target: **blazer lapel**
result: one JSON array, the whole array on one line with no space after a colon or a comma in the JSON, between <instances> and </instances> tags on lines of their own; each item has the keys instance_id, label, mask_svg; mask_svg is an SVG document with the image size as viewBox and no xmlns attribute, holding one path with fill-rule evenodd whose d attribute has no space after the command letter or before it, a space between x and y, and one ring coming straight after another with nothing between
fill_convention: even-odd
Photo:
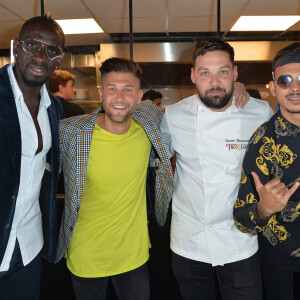
<instances>
[{"instance_id":1,"label":"blazer lapel","mask_svg":"<svg viewBox=\"0 0 300 300\"><path fill-rule=\"evenodd\" d=\"M0 69L0 83L1 81L0 90L0 124L6 129L8 143L7 146L10 150L11 160L15 170L19 182L21 162L21 133L19 121L13 93L11 88L11 84L8 75L7 66Z\"/></svg>"},{"instance_id":2,"label":"blazer lapel","mask_svg":"<svg viewBox=\"0 0 300 300\"><path fill-rule=\"evenodd\" d=\"M161 148L162 150L161 142L162 140L160 136L160 132L157 126L155 125L154 124L153 120L148 117L143 115L141 109L140 109L135 112L135 113L132 118L144 129L152 145L160 157L161 157Z\"/></svg>"},{"instance_id":3,"label":"blazer lapel","mask_svg":"<svg viewBox=\"0 0 300 300\"><path fill-rule=\"evenodd\" d=\"M89 115L87 121L77 133L76 140L77 147L76 168L76 183L78 190L78 199L82 199L86 176L88 161L91 143L94 127L96 120L97 115L99 110L91 115Z\"/></svg>"},{"instance_id":4,"label":"blazer lapel","mask_svg":"<svg viewBox=\"0 0 300 300\"><path fill-rule=\"evenodd\" d=\"M51 170L52 174L58 174L59 163L58 163L60 158L59 155L59 122L55 108L53 102L47 109L49 120L51 132L52 141L51 150Z\"/></svg>"}]
</instances>

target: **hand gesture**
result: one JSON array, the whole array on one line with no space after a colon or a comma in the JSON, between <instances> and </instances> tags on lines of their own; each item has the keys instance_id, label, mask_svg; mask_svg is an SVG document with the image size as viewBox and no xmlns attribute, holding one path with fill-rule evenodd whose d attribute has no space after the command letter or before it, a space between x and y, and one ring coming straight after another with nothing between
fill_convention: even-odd
<instances>
[{"instance_id":1,"label":"hand gesture","mask_svg":"<svg viewBox=\"0 0 300 300\"><path fill-rule=\"evenodd\" d=\"M261 182L259 176L255 172L251 172L253 177L256 189L259 195L260 201L259 203L261 207L261 213L265 216L263 217L268 217L273 214L277 212L282 211L286 205L289 199L297 189L299 185L299 182L294 183L291 189L289 189L278 179L273 179L264 185Z\"/></svg>"}]
</instances>

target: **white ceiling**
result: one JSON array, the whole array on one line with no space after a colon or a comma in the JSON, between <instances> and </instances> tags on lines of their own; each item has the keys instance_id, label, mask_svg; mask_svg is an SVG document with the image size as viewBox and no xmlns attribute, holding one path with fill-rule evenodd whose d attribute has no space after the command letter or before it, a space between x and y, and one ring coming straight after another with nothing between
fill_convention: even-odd
<instances>
[{"instance_id":1,"label":"white ceiling","mask_svg":"<svg viewBox=\"0 0 300 300\"><path fill-rule=\"evenodd\" d=\"M142 36L159 35L166 39L173 33L183 36L189 33L202 33L217 32L217 0L133 0L133 32ZM112 42L111 34L125 36L129 31L129 0L45 0L45 12L49 11L54 19L83 18L94 17L104 31L104 34L71 35L66 36L66 46L83 45L97 45L104 42ZM221 0L221 32L228 32L240 15L300 15L300 0ZM0 49L9 49L10 40L18 36L21 25L27 19L41 14L40 0L0 0ZM296 38L300 40L300 21L280 37L288 39L289 32L296 32ZM278 33L270 39L278 37Z\"/></svg>"}]
</instances>

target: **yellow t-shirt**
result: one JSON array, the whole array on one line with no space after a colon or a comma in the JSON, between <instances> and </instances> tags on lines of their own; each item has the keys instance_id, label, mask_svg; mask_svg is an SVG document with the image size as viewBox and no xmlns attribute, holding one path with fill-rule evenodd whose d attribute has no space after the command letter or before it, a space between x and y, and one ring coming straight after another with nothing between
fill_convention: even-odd
<instances>
[{"instance_id":1,"label":"yellow t-shirt","mask_svg":"<svg viewBox=\"0 0 300 300\"><path fill-rule=\"evenodd\" d=\"M148 260L150 244L147 223L146 192L146 184L147 170L151 148L151 144L143 128L132 120L129 131L122 135L116 135L106 131L96 124L93 132L87 170L85 185L78 218L66 256L68 269L77 276L89 278L96 277L103 277L115 275L136 269Z\"/></svg>"}]
</instances>

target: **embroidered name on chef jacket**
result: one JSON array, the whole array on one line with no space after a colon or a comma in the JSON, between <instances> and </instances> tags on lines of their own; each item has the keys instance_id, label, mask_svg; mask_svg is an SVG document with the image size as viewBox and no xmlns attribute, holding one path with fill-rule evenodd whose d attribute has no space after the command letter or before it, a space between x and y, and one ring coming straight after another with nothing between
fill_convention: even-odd
<instances>
[{"instance_id":1,"label":"embroidered name on chef jacket","mask_svg":"<svg viewBox=\"0 0 300 300\"><path fill-rule=\"evenodd\" d=\"M233 139L225 139L225 144L228 149L228 151L234 150L237 151L243 150L247 148L249 141L250 140Z\"/></svg>"}]
</instances>

